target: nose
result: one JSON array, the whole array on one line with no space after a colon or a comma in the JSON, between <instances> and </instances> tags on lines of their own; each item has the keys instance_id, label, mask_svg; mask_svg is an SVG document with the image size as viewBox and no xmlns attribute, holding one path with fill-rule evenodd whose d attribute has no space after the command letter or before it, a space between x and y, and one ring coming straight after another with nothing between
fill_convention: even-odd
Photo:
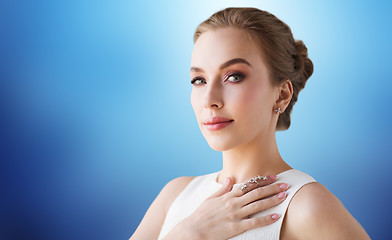
<instances>
[{"instance_id":1,"label":"nose","mask_svg":"<svg viewBox=\"0 0 392 240\"><path fill-rule=\"evenodd\" d=\"M216 84L211 84L208 86L207 84L207 92L206 90L205 95L204 100L205 98L204 107L207 109L219 109L223 107L222 93L222 89L220 85Z\"/></svg>"}]
</instances>

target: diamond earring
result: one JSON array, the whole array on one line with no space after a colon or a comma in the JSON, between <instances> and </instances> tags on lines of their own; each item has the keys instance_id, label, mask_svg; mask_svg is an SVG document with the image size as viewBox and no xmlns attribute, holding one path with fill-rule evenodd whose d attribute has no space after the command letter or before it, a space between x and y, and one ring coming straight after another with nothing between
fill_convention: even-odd
<instances>
[{"instance_id":1,"label":"diamond earring","mask_svg":"<svg viewBox=\"0 0 392 240\"><path fill-rule=\"evenodd\" d=\"M282 111L280 108L280 107L276 109L275 108L275 112L279 114L283 112Z\"/></svg>"}]
</instances>

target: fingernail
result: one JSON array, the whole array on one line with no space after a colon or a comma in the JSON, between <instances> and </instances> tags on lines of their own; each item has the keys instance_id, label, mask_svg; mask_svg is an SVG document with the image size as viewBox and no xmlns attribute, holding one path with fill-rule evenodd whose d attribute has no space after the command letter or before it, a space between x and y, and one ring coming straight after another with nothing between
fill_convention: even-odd
<instances>
[{"instance_id":1,"label":"fingernail","mask_svg":"<svg viewBox=\"0 0 392 240\"><path fill-rule=\"evenodd\" d=\"M280 199L282 199L286 196L286 192L284 191L280 193L276 196Z\"/></svg>"},{"instance_id":2,"label":"fingernail","mask_svg":"<svg viewBox=\"0 0 392 240\"><path fill-rule=\"evenodd\" d=\"M277 176L275 175L271 175L269 178L272 180L276 180L277 178Z\"/></svg>"},{"instance_id":3,"label":"fingernail","mask_svg":"<svg viewBox=\"0 0 392 240\"><path fill-rule=\"evenodd\" d=\"M288 184L284 183L280 184L279 187L283 190L287 189L288 188Z\"/></svg>"},{"instance_id":4,"label":"fingernail","mask_svg":"<svg viewBox=\"0 0 392 240\"><path fill-rule=\"evenodd\" d=\"M231 178L227 177L225 183L226 184L228 184L230 179Z\"/></svg>"},{"instance_id":5,"label":"fingernail","mask_svg":"<svg viewBox=\"0 0 392 240\"><path fill-rule=\"evenodd\" d=\"M271 217L274 221L275 220L279 218L279 215L275 213L271 215Z\"/></svg>"}]
</instances>

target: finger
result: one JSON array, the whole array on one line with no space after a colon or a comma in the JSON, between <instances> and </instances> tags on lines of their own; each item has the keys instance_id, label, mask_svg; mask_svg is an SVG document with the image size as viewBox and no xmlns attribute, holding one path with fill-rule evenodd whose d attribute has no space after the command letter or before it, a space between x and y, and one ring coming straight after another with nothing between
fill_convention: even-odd
<instances>
[{"instance_id":1,"label":"finger","mask_svg":"<svg viewBox=\"0 0 392 240\"><path fill-rule=\"evenodd\" d=\"M233 188L232 194L237 197L243 196L245 194L250 192L255 189L259 187L263 187L270 184L275 181L276 181L277 177L276 175L272 175L264 178L258 179L256 181L248 183L245 184L246 188L242 187Z\"/></svg>"},{"instance_id":2,"label":"finger","mask_svg":"<svg viewBox=\"0 0 392 240\"><path fill-rule=\"evenodd\" d=\"M207 198L208 199L221 196L226 193L230 192L232 189L233 182L232 181L231 177L227 177L225 182L218 190Z\"/></svg>"},{"instance_id":3,"label":"finger","mask_svg":"<svg viewBox=\"0 0 392 240\"><path fill-rule=\"evenodd\" d=\"M271 224L277 221L280 217L278 214L274 213L275 214L266 215L268 216L250 218L241 220L240 224L240 228L242 231L246 231L254 228L261 227Z\"/></svg>"},{"instance_id":4,"label":"finger","mask_svg":"<svg viewBox=\"0 0 392 240\"><path fill-rule=\"evenodd\" d=\"M236 188L242 190L242 193L245 194L261 186L261 185L257 183L257 181L253 182L248 182L242 185L245 185L245 188L241 186L237 186ZM234 189L234 184L233 187Z\"/></svg>"},{"instance_id":5,"label":"finger","mask_svg":"<svg viewBox=\"0 0 392 240\"><path fill-rule=\"evenodd\" d=\"M240 214L243 218L244 217L257 213L270 208L279 204L285 200L287 196L286 192L284 191L283 191L278 194L275 195L268 198L253 202L245 206L240 209Z\"/></svg>"},{"instance_id":6,"label":"finger","mask_svg":"<svg viewBox=\"0 0 392 240\"><path fill-rule=\"evenodd\" d=\"M268 176L259 176L255 178L250 179L249 182L247 189L249 193L252 190L257 188L260 187L266 186L276 181L277 180L277 176L275 175L272 175Z\"/></svg>"},{"instance_id":7,"label":"finger","mask_svg":"<svg viewBox=\"0 0 392 240\"><path fill-rule=\"evenodd\" d=\"M240 197L239 196L239 201L242 205L243 206L250 203L258 200L264 198L271 196L289 188L289 185L285 183L275 183L277 184L267 185L269 186L260 187Z\"/></svg>"},{"instance_id":8,"label":"finger","mask_svg":"<svg viewBox=\"0 0 392 240\"><path fill-rule=\"evenodd\" d=\"M257 184L255 185L258 185L260 187L268 185L276 181L277 180L277 176L275 175L271 175L269 176L268 176L264 178L260 179L255 179L257 180Z\"/></svg>"}]
</instances>

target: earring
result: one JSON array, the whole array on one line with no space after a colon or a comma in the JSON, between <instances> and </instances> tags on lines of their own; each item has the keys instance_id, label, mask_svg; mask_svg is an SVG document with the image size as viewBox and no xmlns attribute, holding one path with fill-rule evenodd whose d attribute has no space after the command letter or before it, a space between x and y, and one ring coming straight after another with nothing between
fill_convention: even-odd
<instances>
[{"instance_id":1,"label":"earring","mask_svg":"<svg viewBox=\"0 0 392 240\"><path fill-rule=\"evenodd\" d=\"M279 114L283 112L280 108L280 107L276 109L275 108L275 112Z\"/></svg>"}]
</instances>

